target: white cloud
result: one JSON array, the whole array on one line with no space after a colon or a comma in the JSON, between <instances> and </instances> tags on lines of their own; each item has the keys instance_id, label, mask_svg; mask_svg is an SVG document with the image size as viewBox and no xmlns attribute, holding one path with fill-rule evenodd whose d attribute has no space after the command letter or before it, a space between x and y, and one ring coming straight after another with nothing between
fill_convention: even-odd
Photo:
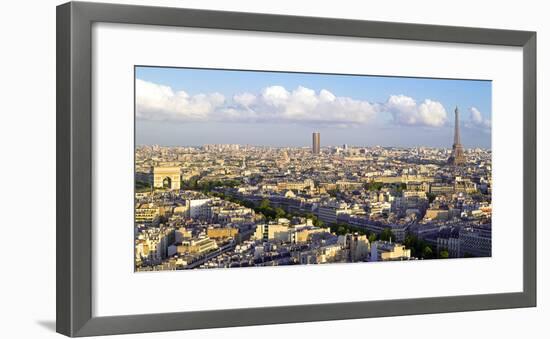
<instances>
[{"instance_id":1,"label":"white cloud","mask_svg":"<svg viewBox=\"0 0 550 339\"><path fill-rule=\"evenodd\" d=\"M481 113L477 108L473 107L471 107L470 110L471 115L470 116L471 121L476 124L479 124L483 122L482 114Z\"/></svg>"},{"instance_id":2,"label":"white cloud","mask_svg":"<svg viewBox=\"0 0 550 339\"><path fill-rule=\"evenodd\" d=\"M416 125L436 127L443 126L447 120L447 112L440 102L427 99L423 101L420 105L412 98L404 95L391 95L385 103L379 106L379 110L382 112L387 112L392 115L394 123L405 125Z\"/></svg>"},{"instance_id":3,"label":"white cloud","mask_svg":"<svg viewBox=\"0 0 550 339\"><path fill-rule=\"evenodd\" d=\"M253 108L256 112L261 113L257 116L259 120L279 120L295 122L306 122L332 124L363 124L372 120L376 114L375 106L367 101L356 100L346 97L338 97L326 89L317 92L311 89L301 86L290 92L282 86L271 86L264 89L261 96L262 100L256 103Z\"/></svg>"},{"instance_id":4,"label":"white cloud","mask_svg":"<svg viewBox=\"0 0 550 339\"><path fill-rule=\"evenodd\" d=\"M170 87L136 79L136 113L137 117L149 120L174 120L197 121L207 121L210 114L223 105L225 101L224 95L218 93L190 95L184 91L180 91L174 92Z\"/></svg>"},{"instance_id":5,"label":"white cloud","mask_svg":"<svg viewBox=\"0 0 550 339\"><path fill-rule=\"evenodd\" d=\"M261 97L264 103L272 106L277 107L284 105L288 101L290 94L284 87L280 86L273 86L263 89Z\"/></svg>"},{"instance_id":6,"label":"white cloud","mask_svg":"<svg viewBox=\"0 0 550 339\"><path fill-rule=\"evenodd\" d=\"M248 92L236 94L229 100L219 93L201 94L190 96L184 91L174 92L170 87L136 79L136 109L138 118L150 120L199 121L271 122L290 122L332 124L336 126L364 124L372 120L377 115L376 106L366 101L357 100L346 97L338 97L326 89L317 92L311 89L301 86L291 91L281 86L277 85L266 87L257 95Z\"/></svg>"},{"instance_id":7,"label":"white cloud","mask_svg":"<svg viewBox=\"0 0 550 339\"><path fill-rule=\"evenodd\" d=\"M136 79L136 110L138 118L148 120L166 120L186 122L209 121L254 122L281 122L323 124L339 127L364 125L375 120L377 116L390 115L395 124L437 127L443 126L447 121L447 113L441 103L428 99L418 104L413 98L403 95L391 95L385 103L374 103L342 96L337 96L326 89L318 91L301 86L291 90L279 85L268 86L257 94L248 92L238 93L227 99L220 93L211 93L190 95L184 91L175 91L167 86Z\"/></svg>"},{"instance_id":8,"label":"white cloud","mask_svg":"<svg viewBox=\"0 0 550 339\"><path fill-rule=\"evenodd\" d=\"M472 107L469 109L470 113L470 120L466 122L466 127L485 129L490 129L491 127L491 120L489 119L484 118L481 112L475 107Z\"/></svg>"},{"instance_id":9,"label":"white cloud","mask_svg":"<svg viewBox=\"0 0 550 339\"><path fill-rule=\"evenodd\" d=\"M236 103L243 106L248 107L253 104L256 100L256 96L253 94L246 92L234 96L233 99Z\"/></svg>"}]
</instances>

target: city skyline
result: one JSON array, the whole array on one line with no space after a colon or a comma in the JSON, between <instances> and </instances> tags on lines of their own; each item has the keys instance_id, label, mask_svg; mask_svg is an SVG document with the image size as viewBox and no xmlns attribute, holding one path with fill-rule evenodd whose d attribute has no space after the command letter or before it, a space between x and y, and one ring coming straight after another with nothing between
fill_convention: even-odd
<instances>
[{"instance_id":1,"label":"city skyline","mask_svg":"<svg viewBox=\"0 0 550 339\"><path fill-rule=\"evenodd\" d=\"M135 151L135 168L134 267L137 272L295 265L430 260L435 259L492 257L492 196L491 151L478 149L460 153L461 139L457 128L452 156L446 149L356 149L345 146L319 151L320 134L312 133L310 148L267 149L226 144L204 145L198 148L147 146L138 146Z\"/></svg>"},{"instance_id":2,"label":"city skyline","mask_svg":"<svg viewBox=\"0 0 550 339\"><path fill-rule=\"evenodd\" d=\"M136 272L344 263L358 263L484 257L492 256L492 174L490 82L480 81L265 72L157 68L137 68L136 73L136 113L134 250L134 268Z\"/></svg>"},{"instance_id":3,"label":"city skyline","mask_svg":"<svg viewBox=\"0 0 550 339\"><path fill-rule=\"evenodd\" d=\"M197 146L205 144L234 144L279 147L304 147L310 144L312 131L323 133L322 147L346 144L361 147L451 147L453 127L452 112L457 105L462 113L461 129L465 148L491 148L491 81L460 80L293 73L145 67L136 67L136 145Z\"/></svg>"},{"instance_id":4,"label":"city skyline","mask_svg":"<svg viewBox=\"0 0 550 339\"><path fill-rule=\"evenodd\" d=\"M235 143L227 142L215 143L193 144L159 144L155 143L147 144L136 144L136 147L155 146L171 148L172 147L176 147L201 148L205 146L216 145L235 145L249 147L272 149L312 149L311 132L308 139L304 144L291 146L271 145L253 144ZM398 149L413 149L417 148L436 149L447 149L452 150L451 146L434 147L428 146L393 146L371 145L357 145L344 143L334 144L324 144L322 140L320 143L320 149L339 148L343 148L345 146L349 148L382 148L389 149L393 148ZM473 147L469 149L477 149L490 150L490 148L484 147Z\"/></svg>"}]
</instances>

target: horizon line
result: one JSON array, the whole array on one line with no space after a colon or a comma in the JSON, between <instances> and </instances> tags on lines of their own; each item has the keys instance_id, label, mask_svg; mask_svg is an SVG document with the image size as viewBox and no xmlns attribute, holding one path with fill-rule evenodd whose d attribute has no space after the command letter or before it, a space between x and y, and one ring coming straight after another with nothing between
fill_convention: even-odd
<instances>
[{"instance_id":1,"label":"horizon line","mask_svg":"<svg viewBox=\"0 0 550 339\"><path fill-rule=\"evenodd\" d=\"M178 144L169 145L165 144L137 144L136 142L135 147L151 146L170 147L197 147L212 146L214 145L219 146L223 145L228 146L244 146L266 148L266 147L273 148L311 148L311 145L299 145L287 146L273 145L251 144L229 143L220 143L190 144L186 145ZM411 148L420 148L443 149L452 149L452 145L450 146L426 146L422 145L412 146L405 146L395 145L391 146L373 145L368 146L366 145L353 145L344 143L344 144L333 145L329 145L321 146L321 148L333 148L342 147L343 145L347 145L347 147L356 148L402 148L406 149ZM465 148L463 144L463 148L468 149L480 149L491 150L491 147L476 146L466 147Z\"/></svg>"}]
</instances>

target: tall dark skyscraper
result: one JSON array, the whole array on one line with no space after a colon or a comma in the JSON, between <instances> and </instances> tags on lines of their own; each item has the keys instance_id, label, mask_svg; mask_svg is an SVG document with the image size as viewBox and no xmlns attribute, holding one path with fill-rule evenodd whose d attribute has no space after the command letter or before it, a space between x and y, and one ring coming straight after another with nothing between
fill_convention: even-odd
<instances>
[{"instance_id":1,"label":"tall dark skyscraper","mask_svg":"<svg viewBox=\"0 0 550 339\"><path fill-rule=\"evenodd\" d=\"M458 106L455 109L455 120L454 141L452 147L452 151L451 155L448 160L448 163L452 165L459 166L464 164L466 160L465 159L463 146L462 146L460 137L459 114Z\"/></svg>"},{"instance_id":2,"label":"tall dark skyscraper","mask_svg":"<svg viewBox=\"0 0 550 339\"><path fill-rule=\"evenodd\" d=\"M313 132L312 138L313 137L312 149L312 153L315 154L320 154L320 132Z\"/></svg>"}]
</instances>

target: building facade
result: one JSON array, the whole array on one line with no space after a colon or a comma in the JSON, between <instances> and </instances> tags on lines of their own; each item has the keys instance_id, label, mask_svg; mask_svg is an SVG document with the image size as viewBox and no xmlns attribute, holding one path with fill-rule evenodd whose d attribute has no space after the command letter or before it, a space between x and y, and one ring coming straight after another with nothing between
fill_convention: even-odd
<instances>
[{"instance_id":1,"label":"building facade","mask_svg":"<svg viewBox=\"0 0 550 339\"><path fill-rule=\"evenodd\" d=\"M320 132L313 132L312 139L313 137L312 144L312 153L317 155L320 154Z\"/></svg>"}]
</instances>

